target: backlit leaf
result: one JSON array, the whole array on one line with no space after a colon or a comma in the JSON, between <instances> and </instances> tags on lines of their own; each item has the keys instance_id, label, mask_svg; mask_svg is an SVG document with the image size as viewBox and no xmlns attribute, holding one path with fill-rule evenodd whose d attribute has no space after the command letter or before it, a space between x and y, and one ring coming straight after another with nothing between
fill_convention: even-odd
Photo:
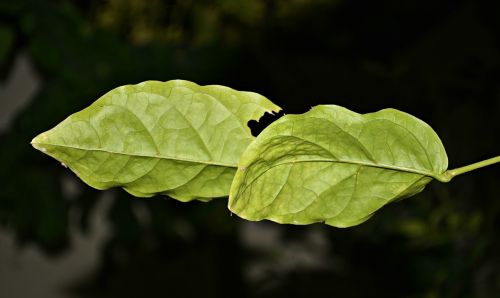
<instances>
[{"instance_id":1,"label":"backlit leaf","mask_svg":"<svg viewBox=\"0 0 500 298\"><path fill-rule=\"evenodd\" d=\"M148 197L158 194L167 195L182 201L197 199L206 200L216 197L227 196L241 154L254 138L247 125L248 120L257 120L266 112L276 112L281 109L259 94L238 91L222 86L201 86L187 81L175 80L166 82L151 81L119 87L107 93L87 108L70 116L54 128L36 137L32 142L33 146L58 160L67 166L89 185L98 189L121 187L135 196Z\"/></svg>"},{"instance_id":2,"label":"backlit leaf","mask_svg":"<svg viewBox=\"0 0 500 298\"><path fill-rule=\"evenodd\" d=\"M266 128L246 150L240 160L238 169L230 191L229 207L232 212L247 220L260 220L267 219L281 223L306 224L321 222L338 227L347 227L359 224L368 219L376 210L395 200L414 195L419 192L434 178L439 178L446 171L448 164L445 150L436 133L424 122L410 115L394 109L385 109L377 112L362 115L338 106L316 106L305 114L284 116Z\"/></svg>"}]
</instances>

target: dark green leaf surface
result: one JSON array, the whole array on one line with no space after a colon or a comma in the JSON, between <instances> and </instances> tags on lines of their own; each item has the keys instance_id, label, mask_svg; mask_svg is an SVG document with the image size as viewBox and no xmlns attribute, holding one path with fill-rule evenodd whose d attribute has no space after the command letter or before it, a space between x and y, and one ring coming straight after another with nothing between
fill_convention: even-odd
<instances>
[{"instance_id":1,"label":"dark green leaf surface","mask_svg":"<svg viewBox=\"0 0 500 298\"><path fill-rule=\"evenodd\" d=\"M230 191L229 207L232 212L248 220L260 220L267 219L281 223L306 224L321 222L338 227L347 227L359 224L366 220L377 210L389 202L419 193L433 178L438 178L446 171L448 163L444 147L435 132L424 122L410 115L394 109L385 109L377 112L362 115L338 106L316 106L305 114L284 116L264 130L246 150L240 160L238 169Z\"/></svg>"},{"instance_id":2,"label":"dark green leaf surface","mask_svg":"<svg viewBox=\"0 0 500 298\"><path fill-rule=\"evenodd\" d=\"M148 197L158 194L167 195L182 201L197 199L206 200L216 197L227 196L241 154L254 138L246 124L250 120L257 120L266 112L277 111L281 109L262 96L255 93L238 91L222 86L201 86L187 81L176 80L165 82L151 81L119 87L107 93L87 108L70 116L54 128L36 137L32 142L33 146L58 160L67 166L89 185L98 189L121 187L135 196Z\"/></svg>"}]
</instances>

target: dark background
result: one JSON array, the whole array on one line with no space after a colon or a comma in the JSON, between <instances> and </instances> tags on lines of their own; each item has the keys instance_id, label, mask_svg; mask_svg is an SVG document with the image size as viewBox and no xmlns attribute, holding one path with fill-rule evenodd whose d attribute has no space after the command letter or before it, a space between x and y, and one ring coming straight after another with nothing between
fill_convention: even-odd
<instances>
[{"instance_id":1,"label":"dark background","mask_svg":"<svg viewBox=\"0 0 500 298\"><path fill-rule=\"evenodd\" d=\"M162 1L158 0L54 1L4 0L0 2L0 90L8 85L20 58L27 62L36 78L20 77L14 90L1 98L0 106L6 123L0 134L0 235L0 248L11 240L17 260L14 265L4 249L0 261L0 297L20 297L18 293L55 274L34 268L35 262L22 261L27 251L36 251L47 267L64 277L83 271L68 282L57 284L66 297L144 297L155 293L167 297L500 297L500 223L499 166L493 166L459 177L447 184L433 182L418 196L384 207L370 220L355 228L339 229L321 225L299 226L247 222L229 214L224 198L208 203L181 203L168 198L134 199L122 190L98 191L86 186L54 160L33 149L28 143L35 135L50 128L117 86L149 80L187 79L200 84L220 84L265 95L289 113L303 113L316 104L336 104L364 114L389 106L411 113L433 126L447 149L451 169L500 154L500 6L498 1L424 1L272 0ZM61 267L60 263L100 231L105 229L88 268L77 262ZM276 118L267 115L263 125L251 125L256 133ZM35 85L25 103L16 95ZM26 273L15 275L22 266ZM87 260L76 253L76 260Z\"/></svg>"}]
</instances>

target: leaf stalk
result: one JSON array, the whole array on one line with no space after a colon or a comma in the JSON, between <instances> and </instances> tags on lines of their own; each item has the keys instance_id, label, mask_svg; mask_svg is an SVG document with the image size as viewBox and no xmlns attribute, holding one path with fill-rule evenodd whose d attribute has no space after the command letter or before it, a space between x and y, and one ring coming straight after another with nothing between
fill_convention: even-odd
<instances>
[{"instance_id":1,"label":"leaf stalk","mask_svg":"<svg viewBox=\"0 0 500 298\"><path fill-rule=\"evenodd\" d=\"M456 176L475 170L486 166L495 164L500 162L500 156L498 156L478 162L465 166L454 169L448 170L438 177L436 177L436 179L442 182L448 182L453 178Z\"/></svg>"}]
</instances>

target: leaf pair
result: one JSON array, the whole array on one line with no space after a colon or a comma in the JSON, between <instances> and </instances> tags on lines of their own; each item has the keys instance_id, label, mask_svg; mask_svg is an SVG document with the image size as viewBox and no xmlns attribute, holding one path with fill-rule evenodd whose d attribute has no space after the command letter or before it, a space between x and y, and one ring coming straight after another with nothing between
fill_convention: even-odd
<instances>
[{"instance_id":1,"label":"leaf pair","mask_svg":"<svg viewBox=\"0 0 500 298\"><path fill-rule=\"evenodd\" d=\"M392 109L361 115L338 106L318 106L301 115L287 115L274 122L255 139L247 126L248 121L257 120L266 112L278 112L280 108L262 96L255 93L238 91L222 86L200 86L190 82L177 80L165 82L150 81L135 85L127 85L110 91L87 108L72 115L54 128L36 137L32 142L33 146L65 164L90 186L101 189L119 186L135 196L148 197L161 194L183 201L198 200L207 201L215 197L229 196L229 209L243 218L251 220L269 219L281 223L305 224L321 222L338 227L348 227L361 223L387 203L416 194L434 179L446 182L450 180L446 153L438 136L427 124L408 114Z\"/></svg>"}]
</instances>

